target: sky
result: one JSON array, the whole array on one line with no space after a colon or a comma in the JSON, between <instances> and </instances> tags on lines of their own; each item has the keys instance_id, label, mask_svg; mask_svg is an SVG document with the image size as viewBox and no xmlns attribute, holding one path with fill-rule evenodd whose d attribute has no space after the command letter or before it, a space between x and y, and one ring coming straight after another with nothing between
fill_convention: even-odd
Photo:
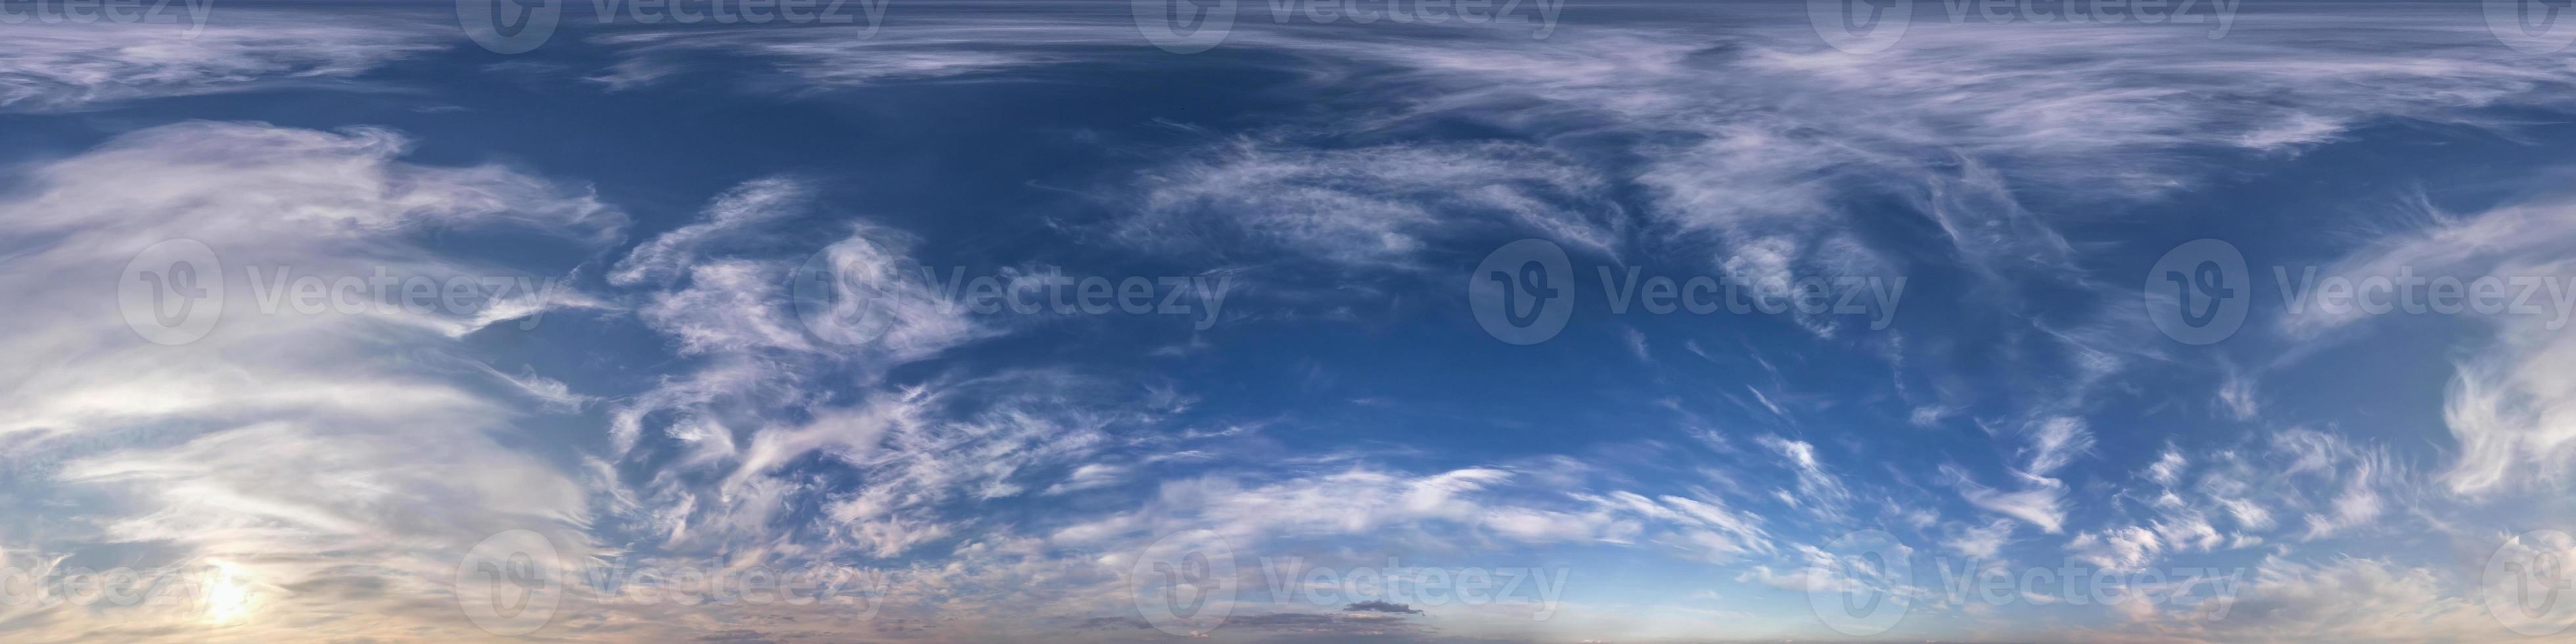
<instances>
[{"instance_id":1,"label":"sky","mask_svg":"<svg viewBox=\"0 0 2576 644\"><path fill-rule=\"evenodd\" d=\"M2576 637L2576 159L2576 21L2534 2L1394 0L159 1L0 0L0 535L0 640L15 642L1736 642L1740 641L2543 642Z\"/></svg>"}]
</instances>

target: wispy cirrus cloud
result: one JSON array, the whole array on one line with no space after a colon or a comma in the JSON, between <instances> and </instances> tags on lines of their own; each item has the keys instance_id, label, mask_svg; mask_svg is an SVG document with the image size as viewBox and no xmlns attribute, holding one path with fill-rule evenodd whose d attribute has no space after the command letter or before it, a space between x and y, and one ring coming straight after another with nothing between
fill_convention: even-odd
<instances>
[{"instance_id":1,"label":"wispy cirrus cloud","mask_svg":"<svg viewBox=\"0 0 2576 644\"><path fill-rule=\"evenodd\" d=\"M2554 368L2576 352L2565 331L2571 307L2566 284L2576 283L2576 254L2567 250L2576 240L2576 227L2567 223L2568 206L2553 196L2466 216L2433 215L2415 226L2390 231L2319 271L2321 275L2357 280L2400 278L2402 272L2424 280L2443 278L2464 284L2486 279L2506 287L2521 305L2484 312L2463 308L2491 333L2476 352L2459 360L2444 395L2444 420L2459 448L2441 481L2451 492L2475 496L2551 485L2567 478L2567 463L2576 460L2576 416L2569 416L2576 392ZM2374 317L2357 306L2331 310L2302 301L2278 328L2289 337L2317 342L2347 341L2351 334L2338 331L2363 327Z\"/></svg>"},{"instance_id":2,"label":"wispy cirrus cloud","mask_svg":"<svg viewBox=\"0 0 2576 644\"><path fill-rule=\"evenodd\" d=\"M620 213L552 182L498 166L442 167L402 162L409 141L385 130L314 131L249 123L188 122L133 132L90 151L23 169L21 189L0 201L12 268L0 289L30 306L14 308L0 349L16 357L0 375L8 412L0 412L0 435L18 456L52 463L47 477L10 480L14 519L0 526L0 541L23 553L88 553L108 544L131 553L109 566L219 568L235 592L198 601L106 607L112 620L75 619L76 604L52 604L10 618L24 636L69 639L186 631L255 614L262 624L304 623L349 636L408 632L471 635L426 598L446 594L457 558L485 534L523 525L580 526L592 518L586 488L553 455L521 452L497 440L525 418L565 411L511 392L539 390L555 401L581 396L531 378L497 381L487 372L453 367L470 349L459 338L487 325L475 311L378 308L359 313L264 308L250 276L262 271L341 277L379 274L449 277L561 272L563 265L517 267L444 258L424 250L426 236L439 231L500 230L533 233L575 253L594 252L624 224ZM166 239L193 239L216 252L197 277L222 284L222 319L201 339L177 346L147 342L119 315L117 278L142 249ZM348 609L381 613L371 624L330 623Z\"/></svg>"},{"instance_id":3,"label":"wispy cirrus cloud","mask_svg":"<svg viewBox=\"0 0 2576 644\"><path fill-rule=\"evenodd\" d=\"M1345 149L1316 149L1288 141L1245 139L1220 144L1197 160L1155 170L1140 181L1139 214L1110 224L1115 237L1141 247L1254 261L1274 259L1253 253L1274 249L1347 267L1412 267L1422 260L1419 254L1435 241L1481 225L1488 231L1527 231L1610 254L1622 246L1623 217L1604 198L1605 178L1562 154L1543 148L1509 143L1392 145Z\"/></svg>"},{"instance_id":4,"label":"wispy cirrus cloud","mask_svg":"<svg viewBox=\"0 0 2576 644\"><path fill-rule=\"evenodd\" d=\"M300 14L229 9L195 18L212 21L201 26L178 22L51 24L21 19L0 26L14 53L0 64L0 110L31 112L69 112L99 109L134 100L246 91L292 84L345 83L388 62L445 48L444 34L435 24L398 20L310 20Z\"/></svg>"}]
</instances>

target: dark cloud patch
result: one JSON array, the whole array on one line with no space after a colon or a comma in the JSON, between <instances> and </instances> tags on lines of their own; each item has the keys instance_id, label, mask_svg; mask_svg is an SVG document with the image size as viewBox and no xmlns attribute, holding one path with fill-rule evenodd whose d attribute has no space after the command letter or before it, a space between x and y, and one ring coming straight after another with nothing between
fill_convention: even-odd
<instances>
[{"instance_id":1,"label":"dark cloud patch","mask_svg":"<svg viewBox=\"0 0 2576 644\"><path fill-rule=\"evenodd\" d=\"M777 644L776 640L770 639L765 633L744 629L737 629L706 634L698 637L696 641L703 642L730 644Z\"/></svg>"},{"instance_id":2,"label":"dark cloud patch","mask_svg":"<svg viewBox=\"0 0 2576 644\"><path fill-rule=\"evenodd\" d=\"M1138 619L1119 617L1099 617L1083 620L1076 624L1075 628L1083 630L1140 630L1152 628L1151 624Z\"/></svg>"},{"instance_id":3,"label":"dark cloud patch","mask_svg":"<svg viewBox=\"0 0 2576 644\"><path fill-rule=\"evenodd\" d=\"M1273 613L1269 614L1237 616L1226 620L1228 625L1259 629L1264 628L1309 628L1335 625L1338 621L1336 616L1328 614L1296 613Z\"/></svg>"},{"instance_id":4,"label":"dark cloud patch","mask_svg":"<svg viewBox=\"0 0 2576 644\"><path fill-rule=\"evenodd\" d=\"M1370 612L1350 613L1276 613L1233 616L1224 623L1223 628L1276 631L1288 633L1327 634L1343 636L1421 635L1423 629L1399 616ZM1410 609L1401 605L1395 605L1399 608Z\"/></svg>"},{"instance_id":5,"label":"dark cloud patch","mask_svg":"<svg viewBox=\"0 0 2576 644\"><path fill-rule=\"evenodd\" d=\"M1370 600L1361 602L1352 603L1344 607L1345 611L1375 612L1380 613L1409 614L1423 614L1424 611L1413 608L1408 604L1393 603L1382 600Z\"/></svg>"},{"instance_id":6,"label":"dark cloud patch","mask_svg":"<svg viewBox=\"0 0 2576 644\"><path fill-rule=\"evenodd\" d=\"M312 597L330 597L346 599L356 599L373 598L383 595L387 585L382 578L370 576L333 576L310 579L282 586L299 596Z\"/></svg>"}]
</instances>

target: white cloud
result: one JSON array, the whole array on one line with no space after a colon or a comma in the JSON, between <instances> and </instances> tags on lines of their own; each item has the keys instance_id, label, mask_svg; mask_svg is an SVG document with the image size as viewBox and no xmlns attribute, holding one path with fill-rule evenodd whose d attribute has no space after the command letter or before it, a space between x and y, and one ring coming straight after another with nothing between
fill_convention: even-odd
<instances>
[{"instance_id":1,"label":"white cloud","mask_svg":"<svg viewBox=\"0 0 2576 644\"><path fill-rule=\"evenodd\" d=\"M2386 507L2378 487L2385 482L2377 480L2389 465L2379 458L2365 457L2354 461L2351 468L2344 473L2344 484L2325 511L2306 515L2308 529L2304 537L2311 539L2323 537L2345 529L2367 524L2379 518Z\"/></svg>"},{"instance_id":2,"label":"white cloud","mask_svg":"<svg viewBox=\"0 0 2576 644\"><path fill-rule=\"evenodd\" d=\"M2031 444L2026 451L2031 460L2025 471L2032 475L2044 476L2070 463L2089 452L2093 443L2090 432L2083 420L2067 417L2053 417L2033 424L2029 430Z\"/></svg>"},{"instance_id":3,"label":"white cloud","mask_svg":"<svg viewBox=\"0 0 2576 644\"><path fill-rule=\"evenodd\" d=\"M740 237L762 235L759 225L789 215L810 196L810 189L787 178L764 178L740 184L711 202L698 221L639 245L621 262L611 281L656 285L636 314L648 327L673 339L680 353L705 359L689 376L666 377L658 387L636 396L613 412L611 434L622 453L643 437L647 417L672 416L670 435L696 445L694 462L733 457L735 423L766 424L773 413L814 404L807 380L838 368L859 368L864 383L886 369L915 361L990 333L968 318L965 311L943 305L932 285L910 268L902 247L907 238L893 231L864 226L800 262L776 256L785 252L741 245ZM830 293L797 292L795 280L829 280ZM779 449L782 443L754 441L754 448ZM701 257L714 250L732 251L716 257ZM794 435L812 435L811 425Z\"/></svg>"},{"instance_id":4,"label":"white cloud","mask_svg":"<svg viewBox=\"0 0 2576 644\"><path fill-rule=\"evenodd\" d=\"M785 80L749 84L752 89L798 93L810 87L844 88L896 82L916 82L945 79L1066 62L1074 59L1050 45L1099 41L1103 35L1098 29L1053 21L986 15L968 23L915 15L903 28L870 32L863 38L848 24L744 30L671 29L603 35L593 40L624 55L608 71L588 78L613 92L650 86L692 67L710 54L735 54L772 62L772 70Z\"/></svg>"},{"instance_id":5,"label":"white cloud","mask_svg":"<svg viewBox=\"0 0 2576 644\"><path fill-rule=\"evenodd\" d=\"M2270 528L2273 524L2270 511L2264 507L2249 500L2221 498L2216 500L2224 507L2239 526L2252 530L2261 530Z\"/></svg>"},{"instance_id":6,"label":"white cloud","mask_svg":"<svg viewBox=\"0 0 2576 644\"><path fill-rule=\"evenodd\" d=\"M727 259L691 265L686 286L652 295L650 301L636 311L639 317L654 328L673 337L683 354L739 353L766 350L818 351L805 328L787 306L786 278L792 268L781 262Z\"/></svg>"},{"instance_id":7,"label":"white cloud","mask_svg":"<svg viewBox=\"0 0 2576 644\"><path fill-rule=\"evenodd\" d=\"M563 266L513 267L440 258L426 250L426 234L454 230L527 232L573 256L593 254L624 220L576 191L504 168L423 166L400 161L409 142L384 130L315 131L254 124L189 122L130 133L84 153L26 167L23 188L0 201L0 238L44 241L15 248L0 288L13 299L0 349L12 357L0 374L0 435L58 465L49 476L12 480L9 495L49 509L7 520L6 533L42 539L11 550L70 554L124 548L136 566L223 566L245 592L243 604L103 606L100 619L67 618L88 608L65 603L11 616L23 639L87 639L203 624L209 610L240 611L258 625L303 624L300 636L468 637L452 606L441 612L411 601L447 593L463 550L492 533L520 527L553 530L567 555L588 556L589 490L551 455L504 446L524 421L581 399L559 383L531 375L509 376L473 360L459 336L484 324L473 311L378 309L352 314L264 309L242 273L250 267L324 277L369 276L379 267L401 276L548 275ZM120 314L113 280L142 248L173 237L200 240L223 266L200 266L199 279L225 281L222 318L209 334L191 343L167 346L143 341ZM341 610L376 615L363 623L335 621Z\"/></svg>"},{"instance_id":8,"label":"white cloud","mask_svg":"<svg viewBox=\"0 0 2576 644\"><path fill-rule=\"evenodd\" d=\"M2027 479L2031 486L2018 491L2004 491L1985 486L1967 478L1964 473L1953 470L1951 474L1959 479L1957 484L1964 499L1975 507L2025 521L2050 534L2059 533L2066 519L2063 498L2064 486L2053 479L2041 478Z\"/></svg>"},{"instance_id":9,"label":"white cloud","mask_svg":"<svg viewBox=\"0 0 2576 644\"><path fill-rule=\"evenodd\" d=\"M2087 532L2078 534L2068 542L2067 549L2074 558L2093 565L2109 573L2126 573L2138 570L2153 562L2164 546L2154 531L2134 526L2117 528L2098 533Z\"/></svg>"},{"instance_id":10,"label":"white cloud","mask_svg":"<svg viewBox=\"0 0 2576 644\"><path fill-rule=\"evenodd\" d=\"M1962 526L1949 538L1944 541L1943 545L1964 556L1976 559L1992 558L2000 552L2001 548L2009 543L2014 530L2014 524L2007 520L1997 520L1981 526Z\"/></svg>"},{"instance_id":11,"label":"white cloud","mask_svg":"<svg viewBox=\"0 0 2576 644\"><path fill-rule=\"evenodd\" d=\"M1045 495L1055 495L1082 490L1103 487L1117 483L1130 473L1130 468L1113 464L1092 463L1079 466L1061 482L1051 486L1044 491Z\"/></svg>"},{"instance_id":12,"label":"white cloud","mask_svg":"<svg viewBox=\"0 0 2576 644\"><path fill-rule=\"evenodd\" d=\"M719 196L705 208L700 221L673 229L637 246L607 276L611 283L628 287L651 281L665 282L676 277L695 262L699 245L748 232L761 224L794 215L811 196L809 187L792 178L772 177L746 182Z\"/></svg>"},{"instance_id":13,"label":"white cloud","mask_svg":"<svg viewBox=\"0 0 2576 644\"><path fill-rule=\"evenodd\" d=\"M293 15L231 8L209 14L219 19L198 29L188 24L136 24L102 21L91 24L47 24L24 17L0 27L0 37L11 44L11 55L0 61L0 111L62 112L97 109L132 100L245 91L294 83L344 82L389 61L443 48L436 30L416 25L313 19L309 13Z\"/></svg>"},{"instance_id":14,"label":"white cloud","mask_svg":"<svg viewBox=\"0 0 2576 644\"><path fill-rule=\"evenodd\" d=\"M2030 458L2027 468L2010 470L2011 478L2021 482L2020 490L2001 490L1981 484L1966 472L1954 466L1944 465L1940 470L1959 488L1963 498L1976 507L2029 522L2050 534L2059 533L2066 520L2065 495L2067 486L2058 479L2046 476L2088 452L2094 442L2083 420L2069 417L2048 417L2028 424L2025 428L2029 444L2018 451Z\"/></svg>"},{"instance_id":15,"label":"white cloud","mask_svg":"<svg viewBox=\"0 0 2576 644\"><path fill-rule=\"evenodd\" d=\"M2150 479L2162 485L2170 487L2179 482L2182 471L2188 466L2188 460L2175 448L2169 447L2159 455L2158 461L2149 466L2147 474Z\"/></svg>"},{"instance_id":16,"label":"white cloud","mask_svg":"<svg viewBox=\"0 0 2576 644\"><path fill-rule=\"evenodd\" d=\"M2471 495L2549 485L2566 480L2569 462L2576 462L2576 393L2576 381L2560 367L2576 356L2576 345L2563 330L2570 314L2564 292L2576 275L2576 225L2569 225L2571 206L2553 202L2507 207L2472 217L2438 220L2434 226L2387 236L2373 246L2354 253L2320 274L2345 277L2396 276L2402 269L2421 278L2554 280L2562 293L2533 293L2534 306L2474 316L2492 325L2494 336L2481 348L2461 361L2445 393L2444 421L2459 444L2455 462L2440 477L2451 492ZM2282 329L2295 337L2311 337L2370 318L2366 311L2309 310L2309 314L2287 318Z\"/></svg>"},{"instance_id":17,"label":"white cloud","mask_svg":"<svg viewBox=\"0 0 2576 644\"><path fill-rule=\"evenodd\" d=\"M1120 240L1143 247L1222 255L1278 249L1344 266L1413 266L1429 243L1481 225L1490 230L1516 230L1607 253L1619 246L1617 220L1602 217L1604 180L1569 156L1542 147L1504 143L1391 145L1350 149L1317 149L1275 140L1240 139L1186 162L1154 171L1141 181L1138 215L1111 224Z\"/></svg>"},{"instance_id":18,"label":"white cloud","mask_svg":"<svg viewBox=\"0 0 2576 644\"><path fill-rule=\"evenodd\" d=\"M2251 573L2251 578L2223 582L2243 585L2232 601L2211 600L2191 607L2165 607L2160 620L2140 625L2164 636L2220 641L2288 640L2395 642L2436 641L2475 641L2479 633L2505 634L2479 607L2450 593L2451 586L2431 569L2410 567L2382 560L2343 557L2311 564L2267 556Z\"/></svg>"},{"instance_id":19,"label":"white cloud","mask_svg":"<svg viewBox=\"0 0 2576 644\"><path fill-rule=\"evenodd\" d=\"M1849 491L1839 479L1825 469L1816 456L1813 446L1809 443L1765 435L1758 440L1761 444L1777 453L1788 462L1797 475L1798 493L1792 500L1794 505L1810 507L1827 516L1839 516L1850 497Z\"/></svg>"},{"instance_id":20,"label":"white cloud","mask_svg":"<svg viewBox=\"0 0 2576 644\"><path fill-rule=\"evenodd\" d=\"M2228 377L2218 393L2218 398L2222 408L2228 411L2232 417L2238 420L2250 420L2259 415L2260 407L2255 381L2252 376L2238 373L2231 367L2228 372Z\"/></svg>"}]
</instances>

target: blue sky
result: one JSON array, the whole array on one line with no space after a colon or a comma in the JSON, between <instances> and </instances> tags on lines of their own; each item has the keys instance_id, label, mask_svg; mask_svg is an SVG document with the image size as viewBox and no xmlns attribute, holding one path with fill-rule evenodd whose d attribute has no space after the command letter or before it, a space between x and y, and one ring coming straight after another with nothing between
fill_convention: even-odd
<instances>
[{"instance_id":1,"label":"blue sky","mask_svg":"<svg viewBox=\"0 0 2576 644\"><path fill-rule=\"evenodd\" d=\"M169 4L156 14L93 14L85 4L0 3L0 292L14 295L0 346L0 637L13 641L884 641L888 642L2547 641L2576 621L2569 463L2576 458L2575 219L2566 186L2576 68L2544 3L2211 2L2088 12L2062 4L1719 2L1334 3L876 2L679 7L501 2Z\"/></svg>"}]
</instances>

